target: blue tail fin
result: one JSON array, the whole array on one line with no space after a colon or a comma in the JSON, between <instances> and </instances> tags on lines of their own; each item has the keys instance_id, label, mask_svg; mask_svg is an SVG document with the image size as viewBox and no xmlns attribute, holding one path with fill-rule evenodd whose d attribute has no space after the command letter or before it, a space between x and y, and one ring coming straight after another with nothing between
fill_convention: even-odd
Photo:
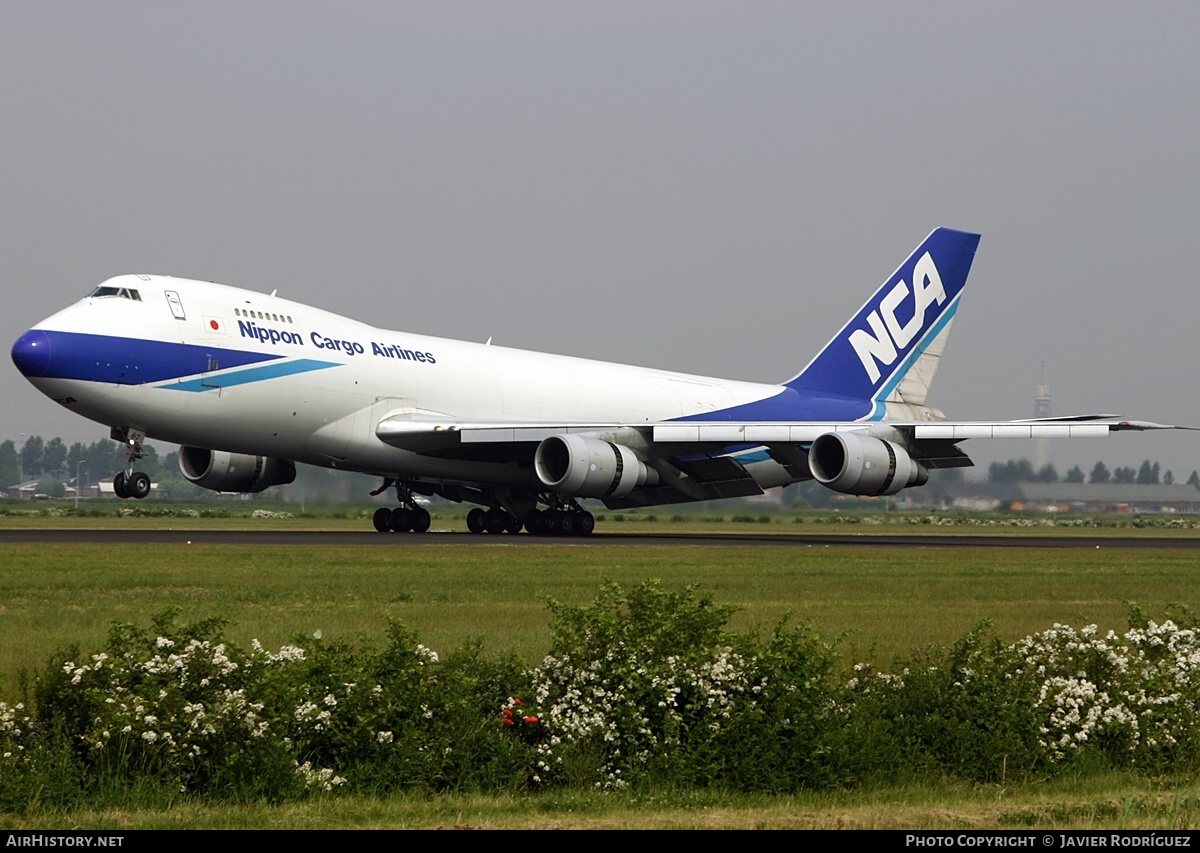
<instances>
[{"instance_id":1,"label":"blue tail fin","mask_svg":"<svg viewBox=\"0 0 1200 853\"><path fill-rule=\"evenodd\" d=\"M981 235L941 228L930 234L860 310L798 375L785 384L795 389L879 402L892 401L923 406Z\"/></svg>"}]
</instances>

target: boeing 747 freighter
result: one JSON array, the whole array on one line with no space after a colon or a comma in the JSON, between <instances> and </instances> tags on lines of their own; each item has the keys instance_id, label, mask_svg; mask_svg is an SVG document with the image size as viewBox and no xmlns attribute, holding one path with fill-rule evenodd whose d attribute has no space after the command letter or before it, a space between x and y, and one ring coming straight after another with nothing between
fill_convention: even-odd
<instances>
[{"instance_id":1,"label":"boeing 747 freighter","mask_svg":"<svg viewBox=\"0 0 1200 853\"><path fill-rule=\"evenodd\" d=\"M112 480L118 496L143 499L150 491L149 477L136 469L146 437L179 444L181 473L193 483L217 491L254 492L293 481L296 462L378 475L383 483L375 494L394 487L397 507L378 509L373 523L378 531L426 531L430 515L415 499L419 494L475 503L467 522L473 532L590 534L596 521L578 500L591 497L614 509L762 494L764 490L812 479L838 493L887 496L926 482L931 470L973 464L960 445L965 439L1105 436L1115 431L1171 427L1103 415L1003 422L951 422L926 402L979 241L977 234L937 228L805 367L781 385L735 381L390 331L282 298L212 283L154 275L124 275L105 281L78 302L37 324L12 346L12 361L36 388L71 411L102 424L127 448L126 465Z\"/></svg>"}]
</instances>

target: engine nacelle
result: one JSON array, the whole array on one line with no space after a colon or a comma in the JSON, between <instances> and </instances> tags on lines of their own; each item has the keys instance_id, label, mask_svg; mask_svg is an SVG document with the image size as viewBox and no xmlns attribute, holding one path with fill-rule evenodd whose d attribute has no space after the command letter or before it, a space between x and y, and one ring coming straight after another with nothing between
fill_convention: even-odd
<instances>
[{"instance_id":1,"label":"engine nacelle","mask_svg":"<svg viewBox=\"0 0 1200 853\"><path fill-rule=\"evenodd\" d=\"M856 433L831 432L819 436L813 443L808 455L809 467L815 479L823 485L838 492L856 495L869 496L895 494L905 487L922 485L928 481L929 473L925 467L912 459L904 448L892 442Z\"/></svg>"},{"instance_id":2,"label":"engine nacelle","mask_svg":"<svg viewBox=\"0 0 1200 853\"><path fill-rule=\"evenodd\" d=\"M658 484L658 472L645 465L631 449L619 444L580 434L562 434L549 437L540 443L535 454L534 467L539 480L547 487L558 492L579 497L619 497L627 495L637 486Z\"/></svg>"},{"instance_id":3,"label":"engine nacelle","mask_svg":"<svg viewBox=\"0 0 1200 853\"><path fill-rule=\"evenodd\" d=\"M182 446L179 455L179 468L185 478L196 485L210 490L230 492L259 492L271 486L288 484L295 480L296 470L293 462L281 459Z\"/></svg>"}]
</instances>

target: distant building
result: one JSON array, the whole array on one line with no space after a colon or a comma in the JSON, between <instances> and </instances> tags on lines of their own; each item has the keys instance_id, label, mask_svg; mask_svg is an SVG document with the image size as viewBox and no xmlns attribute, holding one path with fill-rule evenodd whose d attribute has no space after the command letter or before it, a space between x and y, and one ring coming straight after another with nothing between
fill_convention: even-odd
<instances>
[{"instance_id":1,"label":"distant building","mask_svg":"<svg viewBox=\"0 0 1200 853\"><path fill-rule=\"evenodd\" d=\"M1200 490L1185 484L1104 484L1023 482L1016 484L1017 499L1024 503L1027 509L1047 510L1053 507L1061 511L1095 512L1176 513L1200 514Z\"/></svg>"},{"instance_id":2,"label":"distant building","mask_svg":"<svg viewBox=\"0 0 1200 853\"><path fill-rule=\"evenodd\" d=\"M1042 370L1042 382L1037 387L1034 400L1034 418L1044 419L1052 417L1052 400L1049 386L1045 382L1045 366L1043 361ZM1049 463L1050 448L1048 439L1040 438L1035 441L1035 467L1039 471Z\"/></svg>"}]
</instances>

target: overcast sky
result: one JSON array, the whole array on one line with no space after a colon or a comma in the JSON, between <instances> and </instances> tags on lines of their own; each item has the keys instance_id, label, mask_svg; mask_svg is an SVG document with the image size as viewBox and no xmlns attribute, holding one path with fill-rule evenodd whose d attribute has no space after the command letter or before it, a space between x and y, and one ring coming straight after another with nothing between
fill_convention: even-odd
<instances>
[{"instance_id":1,"label":"overcast sky","mask_svg":"<svg viewBox=\"0 0 1200 853\"><path fill-rule=\"evenodd\" d=\"M930 402L957 419L1029 417L1043 361L1057 415L1101 411L1198 426L1196 230L1200 225L1200 3L436 2L37 2L0 2L0 280L9 305L0 314L0 338L7 342L112 274L152 271L266 290L391 328L749 380L783 381L804 365L929 231L944 224L984 236ZM43 398L6 360L0 372L0 439L35 433L91 442L107 432ZM1053 445L1058 470L1102 458L1111 466L1156 458L1182 478L1200 465L1200 435L1175 433ZM1034 454L1027 444L970 442L966 448L979 461Z\"/></svg>"}]
</instances>

